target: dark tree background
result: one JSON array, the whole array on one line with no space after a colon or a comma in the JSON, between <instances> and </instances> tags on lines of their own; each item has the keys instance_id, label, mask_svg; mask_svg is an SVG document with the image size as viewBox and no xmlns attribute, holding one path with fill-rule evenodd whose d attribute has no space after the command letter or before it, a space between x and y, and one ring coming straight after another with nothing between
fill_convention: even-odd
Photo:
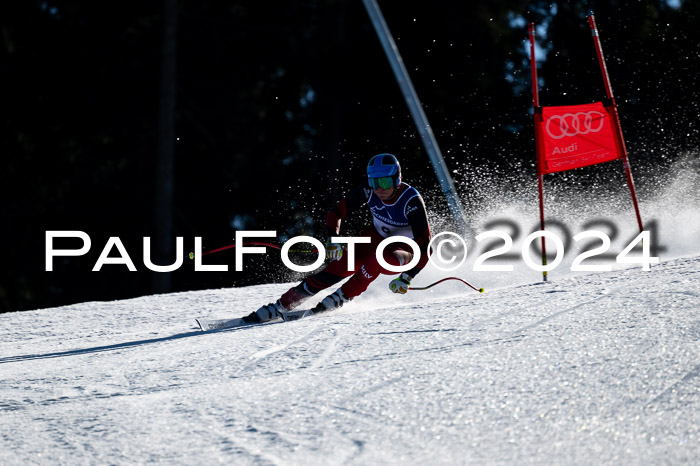
<instances>
[{"instance_id":1,"label":"dark tree background","mask_svg":"<svg viewBox=\"0 0 700 466\"><path fill-rule=\"evenodd\" d=\"M361 1L301 0L290 2L187 0L101 2L70 0L5 2L0 13L0 64L2 116L0 187L3 255L0 279L0 311L34 309L83 301L119 299L157 292L225 287L290 279L274 253L247 261L245 272L234 272L233 251L205 257L205 263L229 264L230 273L194 273L191 260L167 277L147 270L143 262L143 237L152 237L154 263L174 262L174 237L185 237L185 254L193 249L193 237L202 236L205 250L230 244L237 229L275 230L281 239L302 234L321 236L326 209L353 184L362 181L366 160L382 150L398 154L410 182L426 192L439 192L425 151ZM457 184L468 192L464 177L474 166L489 167L495 173L533 169L530 74L526 52L527 22L537 22L541 51L542 105L583 103L601 99L604 93L585 16L591 9L595 12L633 166L666 167L679 152L697 150L700 59L699 1L695 0L515 1L436 2L379 2ZM54 272L45 272L46 230L81 230L91 235L92 248L86 256L54 259ZM109 238L119 236L139 271L130 273L124 265L105 265L100 273L91 271ZM57 240L57 248L79 247L79 241ZM434 213L448 208L439 199L430 206Z\"/></svg>"}]
</instances>

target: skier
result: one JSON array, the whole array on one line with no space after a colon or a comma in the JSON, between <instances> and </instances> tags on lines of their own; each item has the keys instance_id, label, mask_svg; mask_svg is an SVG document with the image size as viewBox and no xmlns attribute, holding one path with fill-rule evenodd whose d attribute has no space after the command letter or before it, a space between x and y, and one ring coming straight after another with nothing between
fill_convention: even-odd
<instances>
[{"instance_id":1,"label":"skier","mask_svg":"<svg viewBox=\"0 0 700 466\"><path fill-rule=\"evenodd\" d=\"M244 321L252 323L265 322L280 316L279 311L289 311L319 292L338 283L349 276L349 280L334 292L325 298L312 311L316 313L336 309L365 291L379 274L392 274L380 265L376 258L376 248L383 239L393 236L403 236L413 239L420 248L421 258L415 267L390 281L389 287L392 292L403 294L407 292L411 281L425 266L428 260L428 246L432 237L423 199L416 189L401 181L401 166L394 154L382 153L371 158L367 167L368 185L359 185L354 188L328 212L326 223L328 238L326 245L326 259L330 259L328 265L321 271L304 279L300 284L290 289L275 302L263 306L256 311L244 317ZM348 258L340 244L331 242L330 237L339 235L341 224L348 214L358 209L365 204L373 215L373 226L366 229L361 236L372 238L370 243L355 244L355 265L359 267L356 271L348 271ZM383 258L391 266L400 266L409 263L413 258L412 250L407 244L399 242L388 245L384 250Z\"/></svg>"}]
</instances>

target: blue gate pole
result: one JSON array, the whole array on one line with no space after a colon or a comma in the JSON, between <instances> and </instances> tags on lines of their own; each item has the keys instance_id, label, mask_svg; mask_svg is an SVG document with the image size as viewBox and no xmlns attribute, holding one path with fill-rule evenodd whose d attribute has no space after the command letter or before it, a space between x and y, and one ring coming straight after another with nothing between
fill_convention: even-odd
<instances>
[{"instance_id":1,"label":"blue gate pole","mask_svg":"<svg viewBox=\"0 0 700 466\"><path fill-rule=\"evenodd\" d=\"M431 128L396 45L393 39L376 0L363 0L366 9L389 61L398 83L429 157L450 209L457 222L458 229L463 233L466 229L465 215L453 181L447 168L433 132Z\"/></svg>"}]
</instances>

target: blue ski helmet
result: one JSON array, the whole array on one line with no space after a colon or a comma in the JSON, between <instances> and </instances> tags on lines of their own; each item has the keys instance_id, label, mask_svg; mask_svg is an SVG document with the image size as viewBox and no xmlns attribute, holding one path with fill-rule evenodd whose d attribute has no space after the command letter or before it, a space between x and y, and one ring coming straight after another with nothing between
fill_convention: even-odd
<instances>
[{"instance_id":1,"label":"blue ski helmet","mask_svg":"<svg viewBox=\"0 0 700 466\"><path fill-rule=\"evenodd\" d=\"M401 171L399 162L394 155L387 153L384 153L373 156L370 160L367 167L367 173L369 184L372 189L376 189L380 188L387 189L391 187L397 188L401 180Z\"/></svg>"}]
</instances>

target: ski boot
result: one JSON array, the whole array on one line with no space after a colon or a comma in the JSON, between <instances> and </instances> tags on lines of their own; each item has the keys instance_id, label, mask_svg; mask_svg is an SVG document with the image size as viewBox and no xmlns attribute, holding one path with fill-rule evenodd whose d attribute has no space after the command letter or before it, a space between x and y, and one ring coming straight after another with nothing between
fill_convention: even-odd
<instances>
[{"instance_id":1,"label":"ski boot","mask_svg":"<svg viewBox=\"0 0 700 466\"><path fill-rule=\"evenodd\" d=\"M341 289L336 290L336 291L325 298L315 306L312 310L315 313L325 312L337 309L343 306L347 302L351 301L352 298L348 298L344 296Z\"/></svg>"},{"instance_id":2,"label":"ski boot","mask_svg":"<svg viewBox=\"0 0 700 466\"><path fill-rule=\"evenodd\" d=\"M261 307L259 309L244 317L243 316L243 320L248 323L261 323L269 321L281 316L280 311L287 311L278 300L277 302L268 304Z\"/></svg>"}]
</instances>

